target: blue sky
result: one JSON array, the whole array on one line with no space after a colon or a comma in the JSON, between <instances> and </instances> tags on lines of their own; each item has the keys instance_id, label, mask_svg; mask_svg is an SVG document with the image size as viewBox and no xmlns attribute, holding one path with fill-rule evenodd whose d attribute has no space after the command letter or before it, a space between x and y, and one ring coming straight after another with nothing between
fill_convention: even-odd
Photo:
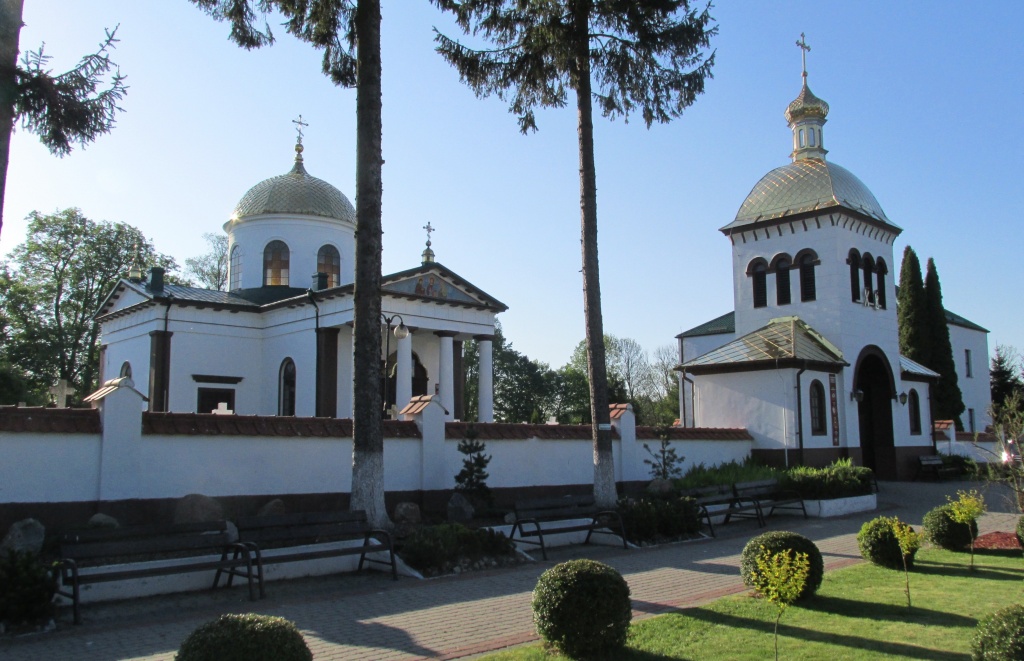
<instances>
[{"instance_id":1,"label":"blue sky","mask_svg":"<svg viewBox=\"0 0 1024 661\"><path fill-rule=\"evenodd\" d=\"M799 34L807 33L810 88L832 106L824 136L830 159L852 171L871 189L891 220L905 230L895 246L896 262L909 242L923 259L936 258L947 307L990 330L989 345L1010 344L1024 351L1024 320L1018 282L1024 202L1024 76L1020 29L1024 22L1024 2L819 1L723 2L712 10L721 32L713 41L718 61L704 95L678 121L646 129L642 121L596 120L598 204L602 291L606 333L637 339L648 351L673 342L676 334L732 309L730 242L716 230L731 221L748 192L766 172L789 161L790 133L781 114L800 89ZM290 169L295 135L291 120L300 114L307 120L305 166L354 200L355 93L332 86L320 72L320 55L279 31L275 46L247 53L227 41L228 30L184 0L26 0L21 49L34 49L44 40L56 72L68 68L101 39L103 28L121 24L115 57L131 86L114 132L61 160L49 155L35 137L18 130L13 138L0 255L24 240L26 214L79 206L89 218L132 223L178 261L205 251L202 233L218 231L249 186ZM515 349L558 367L583 336L575 114L571 108L539 112L539 133L523 136L501 100L476 98L433 51L432 26L454 35L450 22L425 0L384 0L384 272L417 266L428 221L437 229L432 242L439 261L510 306L500 319Z\"/></svg>"}]
</instances>

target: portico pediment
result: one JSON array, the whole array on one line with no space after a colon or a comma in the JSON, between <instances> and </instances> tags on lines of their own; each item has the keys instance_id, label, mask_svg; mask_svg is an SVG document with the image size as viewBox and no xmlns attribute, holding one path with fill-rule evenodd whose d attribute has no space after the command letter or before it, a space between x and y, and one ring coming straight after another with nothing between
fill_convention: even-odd
<instances>
[{"instance_id":1,"label":"portico pediment","mask_svg":"<svg viewBox=\"0 0 1024 661\"><path fill-rule=\"evenodd\" d=\"M381 289L383 294L396 294L436 301L440 303L465 304L484 307L501 311L508 309L505 305L479 289L450 270L434 262L414 269L385 276L382 279Z\"/></svg>"}]
</instances>

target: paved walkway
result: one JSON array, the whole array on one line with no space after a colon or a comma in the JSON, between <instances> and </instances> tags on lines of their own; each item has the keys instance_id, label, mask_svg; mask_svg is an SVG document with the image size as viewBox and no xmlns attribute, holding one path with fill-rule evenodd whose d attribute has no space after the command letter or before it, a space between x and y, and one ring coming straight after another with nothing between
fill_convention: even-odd
<instances>
[{"instance_id":1,"label":"paved walkway","mask_svg":"<svg viewBox=\"0 0 1024 661\"><path fill-rule=\"evenodd\" d=\"M458 659L536 640L529 601L539 574L557 562L576 557L593 557L614 566L626 577L631 589L636 619L708 601L745 590L739 575L739 554L748 539L759 532L754 521L743 521L719 527L717 539L626 551L610 546L574 546L553 551L550 560L504 569L422 581L403 578L396 583L382 573L323 577L267 584L268 598L250 603L243 588L177 596L154 597L113 604L89 604L83 608L84 625L71 626L69 613L61 613L57 632L0 640L0 657L8 661L67 659L172 659L182 640L199 625L227 612L256 612L281 616L297 623L317 660L361 660ZM946 501L945 496L978 484L953 483L882 483L878 511L825 520L778 516L769 520L769 528L794 530L814 540L824 555L827 570L860 562L855 536L863 522L881 513L919 524L926 511ZM991 511L980 522L981 532L1014 530L1018 518L1001 493L990 492L985 495Z\"/></svg>"}]
</instances>

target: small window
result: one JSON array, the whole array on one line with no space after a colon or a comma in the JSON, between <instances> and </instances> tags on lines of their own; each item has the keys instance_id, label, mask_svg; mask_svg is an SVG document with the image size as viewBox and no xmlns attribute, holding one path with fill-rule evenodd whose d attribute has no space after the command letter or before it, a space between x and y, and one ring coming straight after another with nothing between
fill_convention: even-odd
<instances>
[{"instance_id":1,"label":"small window","mask_svg":"<svg viewBox=\"0 0 1024 661\"><path fill-rule=\"evenodd\" d=\"M236 244L231 248L229 263L229 290L235 290L241 287L242 266L241 253L240 247Z\"/></svg>"},{"instance_id":2,"label":"small window","mask_svg":"<svg viewBox=\"0 0 1024 661\"><path fill-rule=\"evenodd\" d=\"M810 386L809 392L811 424L811 429L812 435L825 435L827 431L825 400L825 391L821 382L817 380L813 380Z\"/></svg>"},{"instance_id":3,"label":"small window","mask_svg":"<svg viewBox=\"0 0 1024 661\"><path fill-rule=\"evenodd\" d=\"M286 358L282 363L279 372L279 402L278 415L283 416L295 416L296 391L296 368L294 362L291 358Z\"/></svg>"},{"instance_id":4,"label":"small window","mask_svg":"<svg viewBox=\"0 0 1024 661\"><path fill-rule=\"evenodd\" d=\"M874 280L874 262L870 255L866 253L862 259L862 264L864 283L864 301L868 304L874 304L875 300L874 291L872 287Z\"/></svg>"},{"instance_id":5,"label":"small window","mask_svg":"<svg viewBox=\"0 0 1024 661\"><path fill-rule=\"evenodd\" d=\"M264 251L264 285L289 285L289 249L284 242L277 240L269 242Z\"/></svg>"},{"instance_id":6,"label":"small window","mask_svg":"<svg viewBox=\"0 0 1024 661\"><path fill-rule=\"evenodd\" d=\"M922 427L921 422L920 401L919 396L916 390L911 389L908 398L908 408L910 428L911 435L920 435Z\"/></svg>"},{"instance_id":7,"label":"small window","mask_svg":"<svg viewBox=\"0 0 1024 661\"><path fill-rule=\"evenodd\" d=\"M753 304L755 308L767 307L767 267L763 262L755 265L752 276L753 296Z\"/></svg>"},{"instance_id":8,"label":"small window","mask_svg":"<svg viewBox=\"0 0 1024 661\"><path fill-rule=\"evenodd\" d=\"M791 304L790 262L788 259L784 258L778 260L775 267L776 273L776 284L777 304L782 305Z\"/></svg>"},{"instance_id":9,"label":"small window","mask_svg":"<svg viewBox=\"0 0 1024 661\"><path fill-rule=\"evenodd\" d=\"M132 378L132 369L130 364L127 360L122 365L120 369L119 376L124 377Z\"/></svg>"},{"instance_id":10,"label":"small window","mask_svg":"<svg viewBox=\"0 0 1024 661\"><path fill-rule=\"evenodd\" d=\"M801 301L806 302L816 300L815 260L814 255L807 253L800 257L799 267L801 295Z\"/></svg>"},{"instance_id":11,"label":"small window","mask_svg":"<svg viewBox=\"0 0 1024 661\"><path fill-rule=\"evenodd\" d=\"M331 245L324 245L318 250L317 265L317 273L324 273L328 275L327 287L331 288L340 286L340 255L338 249Z\"/></svg>"},{"instance_id":12,"label":"small window","mask_svg":"<svg viewBox=\"0 0 1024 661\"><path fill-rule=\"evenodd\" d=\"M210 413L218 409L223 410L233 411L235 407L235 389L207 388L198 388L197 399L197 413Z\"/></svg>"},{"instance_id":13,"label":"small window","mask_svg":"<svg viewBox=\"0 0 1024 661\"><path fill-rule=\"evenodd\" d=\"M967 378L973 378L972 357L972 353L970 349L965 349L965 373Z\"/></svg>"},{"instance_id":14,"label":"small window","mask_svg":"<svg viewBox=\"0 0 1024 661\"><path fill-rule=\"evenodd\" d=\"M812 127L809 131L809 146L814 147L816 146L816 131Z\"/></svg>"},{"instance_id":15,"label":"small window","mask_svg":"<svg viewBox=\"0 0 1024 661\"><path fill-rule=\"evenodd\" d=\"M861 298L860 277L860 255L855 249L850 251L848 261L850 269L850 275L851 293L852 301L856 302L860 302Z\"/></svg>"},{"instance_id":16,"label":"small window","mask_svg":"<svg viewBox=\"0 0 1024 661\"><path fill-rule=\"evenodd\" d=\"M975 411L973 408L969 408L967 412L968 412L968 431L972 433L976 432L975 417Z\"/></svg>"},{"instance_id":17,"label":"small window","mask_svg":"<svg viewBox=\"0 0 1024 661\"><path fill-rule=\"evenodd\" d=\"M805 129L800 129L799 132L799 147L801 148L805 147Z\"/></svg>"},{"instance_id":18,"label":"small window","mask_svg":"<svg viewBox=\"0 0 1024 661\"><path fill-rule=\"evenodd\" d=\"M875 262L876 280L877 284L876 297L876 303L878 308L885 309L887 301L886 296L886 281L887 267L883 258L878 258Z\"/></svg>"}]
</instances>

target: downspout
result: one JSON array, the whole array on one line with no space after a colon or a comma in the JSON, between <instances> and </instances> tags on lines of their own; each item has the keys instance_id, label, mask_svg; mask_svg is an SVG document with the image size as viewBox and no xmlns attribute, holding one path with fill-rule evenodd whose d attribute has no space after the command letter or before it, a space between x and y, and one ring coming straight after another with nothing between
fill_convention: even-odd
<instances>
[{"instance_id":1,"label":"downspout","mask_svg":"<svg viewBox=\"0 0 1024 661\"><path fill-rule=\"evenodd\" d=\"M789 469L789 455L790 451L788 441L788 417L786 408L784 405L781 409L783 417L783 429L784 451L784 464L785 468ZM785 388L785 380L780 371L778 357L775 360L775 372L779 379L782 387Z\"/></svg>"},{"instance_id":2,"label":"downspout","mask_svg":"<svg viewBox=\"0 0 1024 661\"><path fill-rule=\"evenodd\" d=\"M798 442L798 457L800 465L805 465L804 452L804 439L802 423L802 394L800 377L806 371L806 367L802 366L796 374L796 395L797 399L796 412L796 431Z\"/></svg>"},{"instance_id":3,"label":"downspout","mask_svg":"<svg viewBox=\"0 0 1024 661\"><path fill-rule=\"evenodd\" d=\"M319 308L314 296L312 288L306 290L307 296L315 309L315 333L314 337L315 341L315 417L321 417L321 395L320 391L321 379L321 359L320 355L319 322Z\"/></svg>"}]
</instances>

